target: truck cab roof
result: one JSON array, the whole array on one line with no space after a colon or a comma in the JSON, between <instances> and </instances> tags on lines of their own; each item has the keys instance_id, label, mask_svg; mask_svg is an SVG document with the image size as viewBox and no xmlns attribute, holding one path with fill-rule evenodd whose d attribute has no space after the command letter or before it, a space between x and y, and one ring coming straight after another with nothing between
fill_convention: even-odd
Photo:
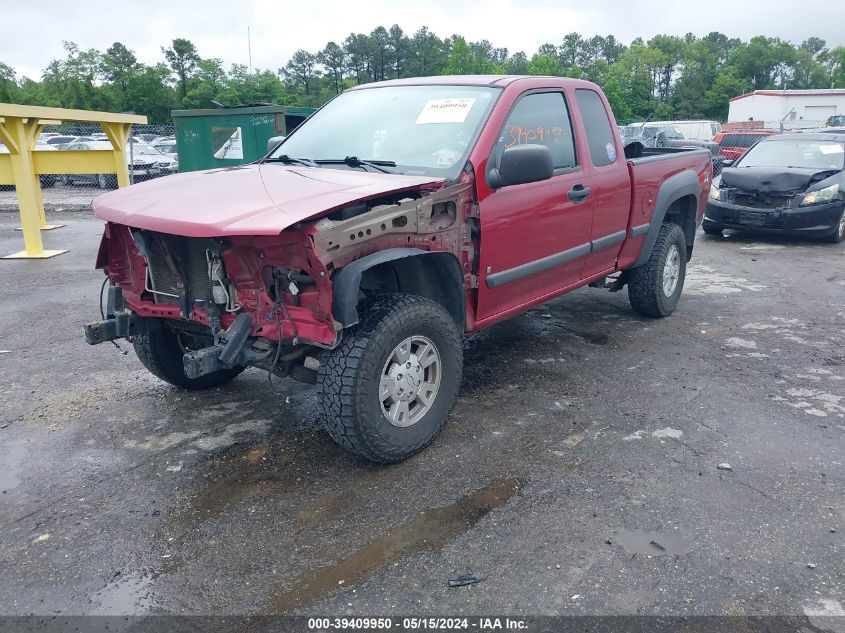
<instances>
[{"instance_id":1,"label":"truck cab roof","mask_svg":"<svg viewBox=\"0 0 845 633\"><path fill-rule=\"evenodd\" d=\"M445 75L441 76L418 77L388 80L368 83L352 87L346 91L352 91L384 87L410 85L408 86L431 85L473 85L497 87L505 87L517 82L524 81L550 80L555 85L585 85L591 83L584 80L565 77L547 76L511 75Z\"/></svg>"}]
</instances>

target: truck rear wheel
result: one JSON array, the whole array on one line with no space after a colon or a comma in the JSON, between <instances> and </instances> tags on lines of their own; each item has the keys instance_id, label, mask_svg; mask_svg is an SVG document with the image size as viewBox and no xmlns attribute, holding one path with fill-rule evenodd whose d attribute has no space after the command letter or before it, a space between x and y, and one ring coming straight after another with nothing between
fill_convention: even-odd
<instances>
[{"instance_id":1,"label":"truck rear wheel","mask_svg":"<svg viewBox=\"0 0 845 633\"><path fill-rule=\"evenodd\" d=\"M321 400L323 425L334 441L347 450L375 462L392 463L401 461L421 450L433 441L446 421L457 395L462 371L463 350L460 330L451 316L440 304L419 296L400 294L376 296L361 307L361 323L345 331L341 345L323 356L318 375L318 390Z\"/></svg>"},{"instance_id":2,"label":"truck rear wheel","mask_svg":"<svg viewBox=\"0 0 845 633\"><path fill-rule=\"evenodd\" d=\"M629 300L634 310L640 314L652 317L665 317L671 315L679 301L684 286L687 258L687 250L684 232L679 225L668 223L662 225L648 261L643 265L628 271L628 290Z\"/></svg>"},{"instance_id":3,"label":"truck rear wheel","mask_svg":"<svg viewBox=\"0 0 845 633\"><path fill-rule=\"evenodd\" d=\"M184 372L183 356L186 351L197 348L190 337L176 332L164 326L160 325L139 335L133 337L132 341L136 354L141 362L153 375L173 385L189 390L203 390L221 386L229 382L242 372L245 368L241 366L222 370L196 378L189 378Z\"/></svg>"}]
</instances>

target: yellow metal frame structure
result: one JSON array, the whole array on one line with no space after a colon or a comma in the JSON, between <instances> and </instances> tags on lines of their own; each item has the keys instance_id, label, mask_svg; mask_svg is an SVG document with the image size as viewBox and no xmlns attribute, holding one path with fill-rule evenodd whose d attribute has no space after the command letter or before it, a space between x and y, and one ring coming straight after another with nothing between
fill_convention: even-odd
<instances>
[{"instance_id":1,"label":"yellow metal frame structure","mask_svg":"<svg viewBox=\"0 0 845 633\"><path fill-rule=\"evenodd\" d=\"M61 226L47 224L40 184L40 174L66 174L115 173L118 186L123 187L130 185L125 152L133 124L146 124L146 116L0 103L0 142L8 148L9 154L0 154L0 185L14 185L17 192L25 250L1 258L6 259L34 258L41 259L56 256L67 250L44 250L40 232ZM71 151L49 152L36 150L36 142L45 125L55 125L67 120L98 123L111 143L113 150Z\"/></svg>"}]
</instances>

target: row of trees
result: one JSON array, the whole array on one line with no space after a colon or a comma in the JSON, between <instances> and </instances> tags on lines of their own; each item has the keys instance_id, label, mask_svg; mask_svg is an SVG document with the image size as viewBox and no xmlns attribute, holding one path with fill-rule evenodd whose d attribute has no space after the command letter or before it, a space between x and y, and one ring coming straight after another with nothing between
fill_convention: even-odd
<instances>
[{"instance_id":1,"label":"row of trees","mask_svg":"<svg viewBox=\"0 0 845 633\"><path fill-rule=\"evenodd\" d=\"M397 24L388 29L379 26L368 35L352 34L341 43L329 42L320 51L297 50L280 72L290 92L303 102L320 103L346 86L362 82L421 75L454 74L523 74L580 77L602 85L620 121L650 115L658 117L725 119L729 98L750 90L766 88L795 89L845 87L845 47L830 49L824 40L813 36L797 46L780 38L760 36L744 41L715 32L699 38L690 32L684 36L658 35L647 41L637 37L628 47L611 35L586 38L575 32L564 35L559 43L543 43L531 57L522 51L512 53L506 48L496 48L487 39L471 43L458 34L442 40L424 27L409 37Z\"/></svg>"},{"instance_id":2,"label":"row of trees","mask_svg":"<svg viewBox=\"0 0 845 633\"><path fill-rule=\"evenodd\" d=\"M227 71L219 58L202 58L191 41L177 38L167 47L161 48L164 61L151 65L139 62L133 51L119 41L103 52L93 49L82 50L73 42L64 42L65 58L51 61L44 70L40 81L16 76L14 69L0 61L0 102L112 111L129 111L147 115L152 123L168 122L172 109L210 107L217 103L277 103L290 106L296 102L296 95L287 90L279 75L267 70L249 71L245 65L232 64Z\"/></svg>"},{"instance_id":3,"label":"row of trees","mask_svg":"<svg viewBox=\"0 0 845 633\"><path fill-rule=\"evenodd\" d=\"M249 71L244 65L232 64L227 71L221 58L202 58L191 41L177 38L161 49L162 61L152 65L141 63L126 45L116 42L104 52L65 42L65 57L48 63L39 81L16 75L14 69L0 60L0 101L77 108L138 112L157 122L168 121L171 108L213 107L215 103L270 103L318 106L350 85L393 78L446 74L524 74L581 77L602 85L620 121L644 117L725 119L728 99L749 90L765 88L792 89L845 87L845 47L830 48L821 38L812 37L797 45L779 38L760 36L744 41L715 32L703 37L658 35L647 41L638 38L626 46L612 35L584 37L577 33L565 34L559 43L542 44L534 54L494 47L488 40L469 42L459 34L442 39L425 27L408 36L398 25L376 28L369 34L351 34L341 43L331 41L318 51L297 50L280 69Z\"/></svg>"}]
</instances>

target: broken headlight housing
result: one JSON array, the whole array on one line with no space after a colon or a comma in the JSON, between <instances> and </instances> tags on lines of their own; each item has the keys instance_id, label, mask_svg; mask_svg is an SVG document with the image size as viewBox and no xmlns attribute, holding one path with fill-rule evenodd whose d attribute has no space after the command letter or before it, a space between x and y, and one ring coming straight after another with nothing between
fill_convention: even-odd
<instances>
[{"instance_id":1,"label":"broken headlight housing","mask_svg":"<svg viewBox=\"0 0 845 633\"><path fill-rule=\"evenodd\" d=\"M799 205L802 206L826 203L831 202L839 198L840 190L838 183L824 188L804 194Z\"/></svg>"}]
</instances>

